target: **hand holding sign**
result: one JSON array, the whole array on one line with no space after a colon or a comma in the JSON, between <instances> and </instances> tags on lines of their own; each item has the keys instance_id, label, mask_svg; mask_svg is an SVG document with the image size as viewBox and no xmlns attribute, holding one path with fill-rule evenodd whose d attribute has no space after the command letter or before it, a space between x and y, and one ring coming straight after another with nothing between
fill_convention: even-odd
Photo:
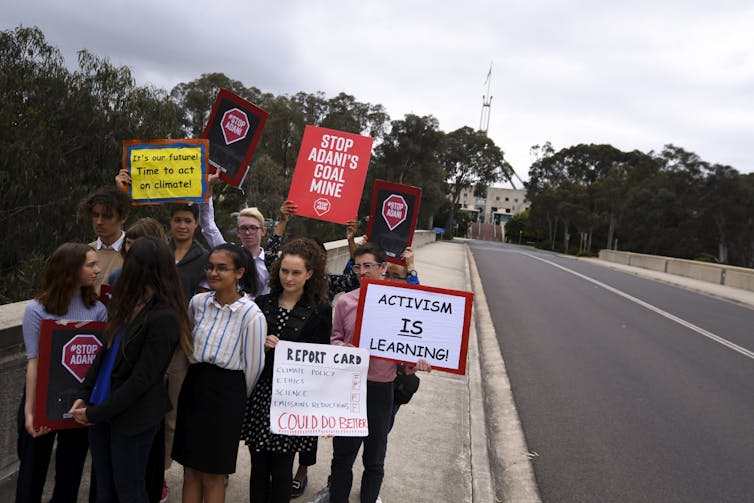
<instances>
[{"instance_id":1,"label":"hand holding sign","mask_svg":"<svg viewBox=\"0 0 754 503\"><path fill-rule=\"evenodd\" d=\"M368 350L372 356L413 364L423 360L433 368L459 374L465 374L466 359L473 293L425 286L402 284L365 278L362 282L353 341L357 346Z\"/></svg>"}]
</instances>

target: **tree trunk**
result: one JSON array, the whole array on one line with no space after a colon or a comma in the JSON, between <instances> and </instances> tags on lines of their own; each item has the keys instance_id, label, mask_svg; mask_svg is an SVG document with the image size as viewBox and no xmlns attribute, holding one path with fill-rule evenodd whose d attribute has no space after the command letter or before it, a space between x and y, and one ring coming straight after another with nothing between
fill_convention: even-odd
<instances>
[{"instance_id":1,"label":"tree trunk","mask_svg":"<svg viewBox=\"0 0 754 503\"><path fill-rule=\"evenodd\" d=\"M615 209L611 208L609 227L607 237L606 249L611 249L612 247L614 232L616 222Z\"/></svg>"},{"instance_id":2,"label":"tree trunk","mask_svg":"<svg viewBox=\"0 0 754 503\"><path fill-rule=\"evenodd\" d=\"M568 252L569 242L570 238L569 227L569 222L568 218L563 220L564 234L564 252L567 256Z\"/></svg>"}]
</instances>

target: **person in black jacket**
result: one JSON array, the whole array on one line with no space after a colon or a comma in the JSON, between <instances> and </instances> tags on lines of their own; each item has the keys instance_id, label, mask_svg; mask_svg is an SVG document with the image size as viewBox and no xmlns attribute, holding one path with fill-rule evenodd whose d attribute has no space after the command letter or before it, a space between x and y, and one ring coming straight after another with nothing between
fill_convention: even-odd
<instances>
[{"instance_id":1,"label":"person in black jacket","mask_svg":"<svg viewBox=\"0 0 754 503\"><path fill-rule=\"evenodd\" d=\"M265 365L261 376L247 402L241 437L246 440L251 457L250 501L255 502L265 502L278 503L290 501L293 462L296 451L310 451L316 443L316 437L279 435L270 432L270 412L274 358L274 348L280 340L310 343L329 344L332 320L331 309L327 295L326 257L314 241L307 238L297 238L285 244L279 257L272 266L270 283L271 293L255 298L266 318L268 327L265 343Z\"/></svg>"},{"instance_id":2,"label":"person in black jacket","mask_svg":"<svg viewBox=\"0 0 754 503\"><path fill-rule=\"evenodd\" d=\"M178 343L187 351L191 350L190 330L185 301L172 254L166 243L150 237L136 239L127 255L121 277L117 283L108 307L109 322L105 333L106 345L97 356L85 379L79 397L69 411L78 423L90 425L89 438L93 464L96 472L97 502L129 501L146 503L148 499L145 484L146 463L153 438L165 414L171 406L164 380L165 371Z\"/></svg>"}]
</instances>

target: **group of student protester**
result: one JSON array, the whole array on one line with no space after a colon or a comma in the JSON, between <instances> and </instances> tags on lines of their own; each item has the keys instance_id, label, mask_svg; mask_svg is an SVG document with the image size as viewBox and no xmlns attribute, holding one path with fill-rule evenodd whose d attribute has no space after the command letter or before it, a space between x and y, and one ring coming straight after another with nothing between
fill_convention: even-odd
<instances>
[{"instance_id":1,"label":"group of student protester","mask_svg":"<svg viewBox=\"0 0 754 503\"><path fill-rule=\"evenodd\" d=\"M317 438L272 434L269 426L274 348L280 340L324 344L352 345L361 278L384 278L418 284L411 248L405 249L403 266L388 263L384 251L375 243L356 244L357 222L348 223L346 230L352 258L343 275L327 274L325 246L315 238L292 238L282 243L287 222L297 209L293 202L284 201L279 222L264 249L261 243L267 232L263 215L255 208L245 208L238 214L236 232L241 244L226 243L215 223L211 196L207 204L172 204L168 238L160 222L144 217L123 230L131 203L123 187L131 179L121 170L114 186L100 189L80 202L80 214L91 220L97 240L88 244L67 242L56 249L49 260L40 292L25 308L23 333L27 354L26 384L18 414L18 455L20 460L16 502L40 502L54 443L57 438L55 485L51 502L76 502L87 450L91 452L92 474L89 502L159 502L168 498L164 472L174 459L184 467L182 502L224 502L228 475L235 472L239 438L244 440L251 455L250 502L287 502L305 492L308 467L316 463ZM68 414L85 427L54 431L34 426L40 322L45 319L105 321L104 346L97 355ZM335 437L328 486L319 494L319 501L348 502L352 484L352 469L360 447L364 445L360 501L372 503L380 500L388 435L397 411L392 394L397 370L406 373L432 369L423 359L413 367L371 357L367 377L368 437ZM107 308L98 299L102 283L113 287ZM198 226L212 250L208 251L194 239ZM293 469L296 452L300 461L294 476Z\"/></svg>"}]
</instances>

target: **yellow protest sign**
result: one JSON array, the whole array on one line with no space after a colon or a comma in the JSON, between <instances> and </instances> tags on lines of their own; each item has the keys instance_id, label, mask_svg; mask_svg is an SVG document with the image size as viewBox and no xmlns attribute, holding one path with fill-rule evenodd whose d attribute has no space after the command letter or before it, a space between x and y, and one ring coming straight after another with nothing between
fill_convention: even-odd
<instances>
[{"instance_id":1,"label":"yellow protest sign","mask_svg":"<svg viewBox=\"0 0 754 503\"><path fill-rule=\"evenodd\" d=\"M182 139L180 140L134 140L124 141L123 158L123 166L128 172L131 178L129 193L135 204L187 201L202 202L208 198L207 171L209 148L207 139Z\"/></svg>"}]
</instances>

